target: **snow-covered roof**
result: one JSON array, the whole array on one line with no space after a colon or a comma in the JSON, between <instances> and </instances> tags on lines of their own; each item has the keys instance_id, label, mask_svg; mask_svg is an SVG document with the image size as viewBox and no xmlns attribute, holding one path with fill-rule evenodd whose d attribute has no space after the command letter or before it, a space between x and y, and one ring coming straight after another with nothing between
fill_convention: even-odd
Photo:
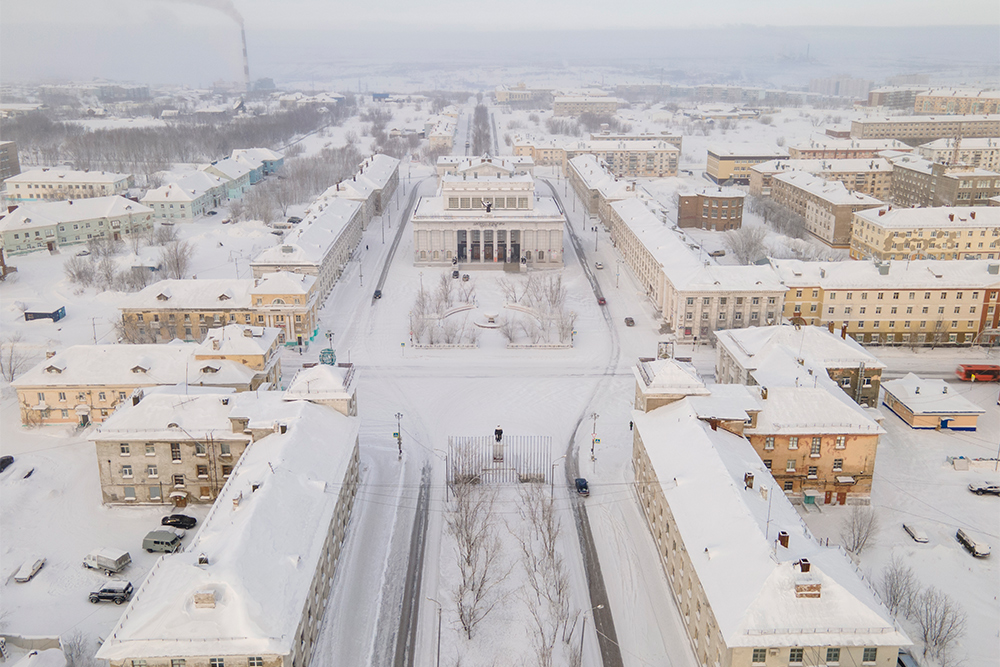
<instances>
[{"instance_id":1,"label":"snow-covered roof","mask_svg":"<svg viewBox=\"0 0 1000 667\"><path fill-rule=\"evenodd\" d=\"M738 188L725 186L706 186L691 192L679 192L681 196L699 195L704 197L725 198L744 198L747 194Z\"/></svg>"},{"instance_id":2,"label":"snow-covered roof","mask_svg":"<svg viewBox=\"0 0 1000 667\"><path fill-rule=\"evenodd\" d=\"M250 291L254 284L253 279L168 279L154 283L133 294L123 297L120 306L124 310L137 310L156 309L160 310L225 309L248 309L252 303Z\"/></svg>"},{"instance_id":3,"label":"snow-covered roof","mask_svg":"<svg viewBox=\"0 0 1000 667\"><path fill-rule=\"evenodd\" d=\"M281 271L266 273L256 280L250 291L251 295L282 295L293 294L306 295L311 291L317 279L315 276Z\"/></svg>"},{"instance_id":4,"label":"snow-covered roof","mask_svg":"<svg viewBox=\"0 0 1000 667\"><path fill-rule=\"evenodd\" d=\"M890 260L879 263L853 260L822 262L771 259L770 262L782 282L792 288L818 286L826 290L849 289L932 289L964 287L974 288L1000 284L1000 277L990 271L990 266L997 266L997 260L968 260L956 261L934 260ZM995 210L989 207L978 210ZM921 211L927 209L904 209Z\"/></svg>"},{"instance_id":5,"label":"snow-covered roof","mask_svg":"<svg viewBox=\"0 0 1000 667\"><path fill-rule=\"evenodd\" d=\"M242 324L230 324L225 326L209 329L207 336L195 351L195 356L228 356L233 355L246 356L267 355L281 334L281 329L273 327L258 327Z\"/></svg>"},{"instance_id":6,"label":"snow-covered roof","mask_svg":"<svg viewBox=\"0 0 1000 667\"><path fill-rule=\"evenodd\" d=\"M131 215L143 215L152 213L152 208L117 195L109 196L58 201L43 203L33 203L21 204L13 211L0 219L0 231L16 231L50 226L60 224L99 219L108 219Z\"/></svg>"},{"instance_id":7,"label":"snow-covered roof","mask_svg":"<svg viewBox=\"0 0 1000 667\"><path fill-rule=\"evenodd\" d=\"M887 123L896 125L938 123L942 122L963 123L970 123L990 121L1000 121L1000 114L971 114L951 115L940 114L936 115L883 116L872 116L852 121L854 123Z\"/></svg>"},{"instance_id":8,"label":"snow-covered roof","mask_svg":"<svg viewBox=\"0 0 1000 667\"><path fill-rule=\"evenodd\" d=\"M836 394L844 395L841 390L835 389L836 395L824 388L814 387L776 386L768 388L766 399L761 401L762 407L758 415L755 429L746 429L746 433L775 434L880 434L885 432L877 423L867 416L861 407L850 401L842 401Z\"/></svg>"},{"instance_id":9,"label":"snow-covered roof","mask_svg":"<svg viewBox=\"0 0 1000 667\"><path fill-rule=\"evenodd\" d=\"M333 366L324 364L320 364L309 368L303 368L296 373L284 394L284 400L308 400L315 401L345 399L350 398L353 392L352 386L354 377L353 367L349 364Z\"/></svg>"},{"instance_id":10,"label":"snow-covered roof","mask_svg":"<svg viewBox=\"0 0 1000 667\"><path fill-rule=\"evenodd\" d=\"M984 137L971 137L967 138L963 137L960 141L959 146L959 150L979 150L991 148L992 149L1000 148L1000 138ZM955 138L940 138L920 145L920 149L939 150L953 150L955 147Z\"/></svg>"},{"instance_id":11,"label":"snow-covered roof","mask_svg":"<svg viewBox=\"0 0 1000 667\"><path fill-rule=\"evenodd\" d=\"M358 176L360 181L361 176L369 181L377 189L382 189L387 185L393 175L397 170L400 163L400 160L384 154L375 154L364 161L359 167Z\"/></svg>"},{"instance_id":12,"label":"snow-covered roof","mask_svg":"<svg viewBox=\"0 0 1000 667\"><path fill-rule=\"evenodd\" d=\"M746 439L700 421L687 398L647 413L633 412L635 424L694 569L727 647L828 646L899 646L911 643L894 625L890 616L841 550L820 546ZM821 587L819 597L796 597L796 584L805 578ZM808 574L801 573L795 564L805 557L812 566ZM776 544L778 530L789 534L788 548ZM750 471L755 477L754 487L747 490L742 477Z\"/></svg>"},{"instance_id":13,"label":"snow-covered roof","mask_svg":"<svg viewBox=\"0 0 1000 667\"><path fill-rule=\"evenodd\" d=\"M214 163L202 167L203 170L214 169L230 180L235 181L250 173L252 169L243 163L230 158L225 158Z\"/></svg>"},{"instance_id":14,"label":"snow-covered roof","mask_svg":"<svg viewBox=\"0 0 1000 667\"><path fill-rule=\"evenodd\" d=\"M760 359L771 351L780 347L789 350L796 358L807 359L826 369L849 368L864 363L865 367L883 369L887 367L851 337L842 338L823 327L782 325L766 327L754 327L716 331L717 341L743 368L751 370L758 368Z\"/></svg>"},{"instance_id":15,"label":"snow-covered roof","mask_svg":"<svg viewBox=\"0 0 1000 667\"><path fill-rule=\"evenodd\" d=\"M772 180L782 182L834 205L875 206L882 204L881 200L859 192L849 190L841 181L830 181L807 172L795 171L775 174Z\"/></svg>"},{"instance_id":16,"label":"snow-covered roof","mask_svg":"<svg viewBox=\"0 0 1000 667\"><path fill-rule=\"evenodd\" d=\"M675 395L693 395L706 396L710 394L703 381L699 378L696 370L693 365L677 361L673 359L660 359L652 361L639 361L633 370L638 385L643 393Z\"/></svg>"},{"instance_id":17,"label":"snow-covered roof","mask_svg":"<svg viewBox=\"0 0 1000 667\"><path fill-rule=\"evenodd\" d=\"M800 159L774 160L761 163L751 166L751 170L765 174L771 174L784 171L799 171L814 174L840 173L879 172L892 173L892 164L888 159L881 158L848 158L826 159Z\"/></svg>"},{"instance_id":18,"label":"snow-covered roof","mask_svg":"<svg viewBox=\"0 0 1000 667\"><path fill-rule=\"evenodd\" d=\"M892 164L895 166L929 175L933 173L933 166L937 163L916 155L904 155L892 159ZM940 173L940 177L949 178L958 178L972 176L995 176L1000 175L995 172L967 165L957 164L948 166Z\"/></svg>"},{"instance_id":19,"label":"snow-covered roof","mask_svg":"<svg viewBox=\"0 0 1000 667\"><path fill-rule=\"evenodd\" d=\"M359 423L333 409L303 401L283 401L279 392L265 392L258 397L251 393L234 396L233 416L243 411L259 420L288 425L284 434L278 430L252 443L243 454L200 529L184 551L162 558L143 582L112 632L98 651L98 658L109 660L145 657L254 656L289 655L298 648L298 629L356 447ZM215 606L195 606L196 593L208 593ZM207 563L198 563L203 554Z\"/></svg>"},{"instance_id":20,"label":"snow-covered roof","mask_svg":"<svg viewBox=\"0 0 1000 667\"><path fill-rule=\"evenodd\" d=\"M492 156L494 163L502 163L514 168L521 166L534 166L534 159L530 156L521 156L506 155L502 156ZM471 158L467 156L455 155L448 155L446 156L439 156L437 160L437 165L440 169L442 167L457 166L478 158Z\"/></svg>"},{"instance_id":21,"label":"snow-covered roof","mask_svg":"<svg viewBox=\"0 0 1000 667\"><path fill-rule=\"evenodd\" d=\"M751 157L787 157L787 152L783 149L774 145L761 143L735 143L733 144L710 144L707 148L709 154L722 158Z\"/></svg>"},{"instance_id":22,"label":"snow-covered roof","mask_svg":"<svg viewBox=\"0 0 1000 667\"><path fill-rule=\"evenodd\" d=\"M244 158L254 162L277 161L283 159L283 155L279 153L266 148L255 147L257 148L237 149L233 150L231 156L233 159Z\"/></svg>"},{"instance_id":23,"label":"snow-covered roof","mask_svg":"<svg viewBox=\"0 0 1000 667\"><path fill-rule=\"evenodd\" d=\"M155 189L149 190L141 201L149 202L195 201L213 189L224 185L225 181L221 177L199 170L185 174L173 182Z\"/></svg>"},{"instance_id":24,"label":"snow-covered roof","mask_svg":"<svg viewBox=\"0 0 1000 667\"><path fill-rule=\"evenodd\" d=\"M303 220L296 228L286 235L280 244L263 250L252 261L252 265L303 265L316 266L321 265L345 229L361 210L361 202L330 195L332 190L328 190L311 204Z\"/></svg>"},{"instance_id":25,"label":"snow-covered roof","mask_svg":"<svg viewBox=\"0 0 1000 667\"><path fill-rule=\"evenodd\" d=\"M501 209L493 208L489 215L492 220L524 220L546 222L553 220L563 221L565 217L552 197L539 197L534 201L532 209ZM417 205L413 212L412 219L420 221L427 218L444 219L481 220L486 218L485 209L446 209L444 198L440 196L425 196L418 199ZM531 191L524 190L525 194Z\"/></svg>"},{"instance_id":26,"label":"snow-covered roof","mask_svg":"<svg viewBox=\"0 0 1000 667\"><path fill-rule=\"evenodd\" d=\"M55 184L68 182L75 183L86 183L111 185L130 178L129 174L118 173L103 171L85 171L55 168L32 169L7 178L5 183L50 183Z\"/></svg>"},{"instance_id":27,"label":"snow-covered roof","mask_svg":"<svg viewBox=\"0 0 1000 667\"><path fill-rule=\"evenodd\" d=\"M902 378L883 382L882 386L886 393L890 394L915 414L982 414L986 411L953 390L944 380L938 379L920 378L912 372Z\"/></svg>"},{"instance_id":28,"label":"snow-covered roof","mask_svg":"<svg viewBox=\"0 0 1000 667\"><path fill-rule=\"evenodd\" d=\"M856 213L857 217L877 227L890 228L927 228L938 229L980 227L1000 227L1000 208L979 206L980 207L943 207L907 208L883 207Z\"/></svg>"},{"instance_id":29,"label":"snow-covered roof","mask_svg":"<svg viewBox=\"0 0 1000 667\"><path fill-rule=\"evenodd\" d=\"M705 264L676 234L653 215L639 199L630 198L615 202L610 205L637 238L661 266L669 281L677 291L772 291L778 293L786 290L769 266L742 266Z\"/></svg>"},{"instance_id":30,"label":"snow-covered roof","mask_svg":"<svg viewBox=\"0 0 1000 667\"><path fill-rule=\"evenodd\" d=\"M597 157L592 154L582 154L569 160L570 166L588 189L597 190L605 200L616 200L636 196L635 190L629 181L620 179L609 172L603 164L599 163Z\"/></svg>"},{"instance_id":31,"label":"snow-covered roof","mask_svg":"<svg viewBox=\"0 0 1000 667\"><path fill-rule=\"evenodd\" d=\"M894 139L866 139L838 138L823 134L813 134L809 139L790 147L796 150L802 151L821 150L849 150L847 149L874 151L890 149L908 152L912 152L913 148L901 141Z\"/></svg>"},{"instance_id":32,"label":"snow-covered roof","mask_svg":"<svg viewBox=\"0 0 1000 667\"><path fill-rule=\"evenodd\" d=\"M187 393L181 387L164 387L144 390L142 399L135 405L129 403L115 412L87 438L92 441L114 441L122 438L137 440L145 439L151 440L202 439L244 441L250 440L242 432L234 434L229 415L234 394L216 390Z\"/></svg>"},{"instance_id":33,"label":"snow-covered roof","mask_svg":"<svg viewBox=\"0 0 1000 667\"><path fill-rule=\"evenodd\" d=\"M711 395L705 396L689 396L687 400L695 414L701 419L740 420L748 420L750 412L758 412L761 408L760 388L739 384L713 384L708 386Z\"/></svg>"}]
</instances>

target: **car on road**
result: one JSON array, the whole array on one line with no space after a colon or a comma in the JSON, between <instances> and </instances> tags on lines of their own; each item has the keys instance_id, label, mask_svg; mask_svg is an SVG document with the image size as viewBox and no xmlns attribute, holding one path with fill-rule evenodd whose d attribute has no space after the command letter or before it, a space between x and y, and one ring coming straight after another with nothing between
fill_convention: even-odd
<instances>
[{"instance_id":1,"label":"car on road","mask_svg":"<svg viewBox=\"0 0 1000 667\"><path fill-rule=\"evenodd\" d=\"M109 581L98 590L90 593L89 598L90 602L95 604L102 601L112 601L119 606L131 598L133 591L133 587L131 583L127 581L116 581Z\"/></svg>"},{"instance_id":2,"label":"car on road","mask_svg":"<svg viewBox=\"0 0 1000 667\"><path fill-rule=\"evenodd\" d=\"M197 519L188 515L178 514L173 514L162 517L161 521L161 525L166 526L173 526L185 529L192 529L197 523Z\"/></svg>"},{"instance_id":3,"label":"car on road","mask_svg":"<svg viewBox=\"0 0 1000 667\"><path fill-rule=\"evenodd\" d=\"M209 210L211 211L207 211L205 215L208 216L213 216L217 215L218 212L214 210Z\"/></svg>"},{"instance_id":4,"label":"car on road","mask_svg":"<svg viewBox=\"0 0 1000 667\"><path fill-rule=\"evenodd\" d=\"M989 494L1000 496L1000 485L984 483L970 483L968 488L972 492L978 495Z\"/></svg>"},{"instance_id":5,"label":"car on road","mask_svg":"<svg viewBox=\"0 0 1000 667\"><path fill-rule=\"evenodd\" d=\"M595 268L599 270L603 269L604 267L603 263L601 262L596 262L595 264Z\"/></svg>"},{"instance_id":6,"label":"car on road","mask_svg":"<svg viewBox=\"0 0 1000 667\"><path fill-rule=\"evenodd\" d=\"M25 583L31 580L46 563L46 558L31 556L25 561L16 573L14 577L15 582L21 583Z\"/></svg>"},{"instance_id":7,"label":"car on road","mask_svg":"<svg viewBox=\"0 0 1000 667\"><path fill-rule=\"evenodd\" d=\"M911 523L903 523L902 526L904 530L915 542L922 543L927 543L929 540L925 531L919 527Z\"/></svg>"},{"instance_id":8,"label":"car on road","mask_svg":"<svg viewBox=\"0 0 1000 667\"><path fill-rule=\"evenodd\" d=\"M229 224L233 221L232 220L228 218L221 220L221 224Z\"/></svg>"},{"instance_id":9,"label":"car on road","mask_svg":"<svg viewBox=\"0 0 1000 667\"><path fill-rule=\"evenodd\" d=\"M577 493L582 496L589 496L589 484L585 478L575 478L575 488Z\"/></svg>"},{"instance_id":10,"label":"car on road","mask_svg":"<svg viewBox=\"0 0 1000 667\"><path fill-rule=\"evenodd\" d=\"M602 306L606 305L606 299L602 296L597 298L597 303Z\"/></svg>"},{"instance_id":11,"label":"car on road","mask_svg":"<svg viewBox=\"0 0 1000 667\"><path fill-rule=\"evenodd\" d=\"M711 257L723 257L727 254L725 250L716 250L709 253L710 258Z\"/></svg>"},{"instance_id":12,"label":"car on road","mask_svg":"<svg viewBox=\"0 0 1000 667\"><path fill-rule=\"evenodd\" d=\"M373 299L380 299L382 296L382 290L378 289L374 291Z\"/></svg>"},{"instance_id":13,"label":"car on road","mask_svg":"<svg viewBox=\"0 0 1000 667\"><path fill-rule=\"evenodd\" d=\"M287 219L287 223L296 224L302 222L302 218L297 216L292 216Z\"/></svg>"},{"instance_id":14,"label":"car on road","mask_svg":"<svg viewBox=\"0 0 1000 667\"><path fill-rule=\"evenodd\" d=\"M6 470L14 461L13 456L6 456L0 457L0 473Z\"/></svg>"},{"instance_id":15,"label":"car on road","mask_svg":"<svg viewBox=\"0 0 1000 667\"><path fill-rule=\"evenodd\" d=\"M470 279L469 273L468 275L467 273L462 275L462 281L465 282L469 281Z\"/></svg>"},{"instance_id":16,"label":"car on road","mask_svg":"<svg viewBox=\"0 0 1000 667\"><path fill-rule=\"evenodd\" d=\"M627 317L623 319L627 327L633 327L635 323L633 318L631 317Z\"/></svg>"}]
</instances>

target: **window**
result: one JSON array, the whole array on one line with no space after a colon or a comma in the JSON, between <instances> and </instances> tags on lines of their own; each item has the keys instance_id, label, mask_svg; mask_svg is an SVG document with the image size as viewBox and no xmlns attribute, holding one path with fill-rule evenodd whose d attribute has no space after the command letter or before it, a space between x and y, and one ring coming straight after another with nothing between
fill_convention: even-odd
<instances>
[{"instance_id":1,"label":"window","mask_svg":"<svg viewBox=\"0 0 1000 667\"><path fill-rule=\"evenodd\" d=\"M178 474L173 476L173 485L176 487L183 488L185 485L184 475Z\"/></svg>"},{"instance_id":2,"label":"window","mask_svg":"<svg viewBox=\"0 0 1000 667\"><path fill-rule=\"evenodd\" d=\"M173 462L177 463L181 462L181 458L180 443L170 443L171 457Z\"/></svg>"},{"instance_id":3,"label":"window","mask_svg":"<svg viewBox=\"0 0 1000 667\"><path fill-rule=\"evenodd\" d=\"M839 663L840 659L840 648L827 648L826 655L826 662L829 664L835 664Z\"/></svg>"},{"instance_id":4,"label":"window","mask_svg":"<svg viewBox=\"0 0 1000 667\"><path fill-rule=\"evenodd\" d=\"M784 482L783 486L783 490L788 491L793 491L794 489L794 483L792 480L788 480Z\"/></svg>"},{"instance_id":5,"label":"window","mask_svg":"<svg viewBox=\"0 0 1000 667\"><path fill-rule=\"evenodd\" d=\"M120 443L120 456L130 456L130 447L128 443Z\"/></svg>"},{"instance_id":6,"label":"window","mask_svg":"<svg viewBox=\"0 0 1000 667\"><path fill-rule=\"evenodd\" d=\"M764 459L763 462L766 468L770 471L772 468L772 460L770 459Z\"/></svg>"},{"instance_id":7,"label":"window","mask_svg":"<svg viewBox=\"0 0 1000 667\"><path fill-rule=\"evenodd\" d=\"M158 469L155 464L147 465L147 476L151 478L158 478Z\"/></svg>"},{"instance_id":8,"label":"window","mask_svg":"<svg viewBox=\"0 0 1000 667\"><path fill-rule=\"evenodd\" d=\"M818 476L818 466L810 466L808 469L808 479L816 479Z\"/></svg>"},{"instance_id":9,"label":"window","mask_svg":"<svg viewBox=\"0 0 1000 667\"><path fill-rule=\"evenodd\" d=\"M765 439L765 444L764 446L765 450L774 450L774 436L767 436Z\"/></svg>"},{"instance_id":10,"label":"window","mask_svg":"<svg viewBox=\"0 0 1000 667\"><path fill-rule=\"evenodd\" d=\"M870 662L876 662L877 658L877 647L865 647L863 653L863 662L867 663Z\"/></svg>"},{"instance_id":11,"label":"window","mask_svg":"<svg viewBox=\"0 0 1000 667\"><path fill-rule=\"evenodd\" d=\"M196 468L197 472L197 476L201 479L207 479L208 475L208 465L198 465Z\"/></svg>"},{"instance_id":12,"label":"window","mask_svg":"<svg viewBox=\"0 0 1000 667\"><path fill-rule=\"evenodd\" d=\"M834 472L841 472L843 469L843 459L834 459L833 464L833 468L832 468Z\"/></svg>"},{"instance_id":13,"label":"window","mask_svg":"<svg viewBox=\"0 0 1000 667\"><path fill-rule=\"evenodd\" d=\"M230 475L232 470L232 466L230 465L223 465L222 468L222 476L228 478Z\"/></svg>"},{"instance_id":14,"label":"window","mask_svg":"<svg viewBox=\"0 0 1000 667\"><path fill-rule=\"evenodd\" d=\"M106 400L106 396L105 392L99 392L99 399L100 401L104 401Z\"/></svg>"},{"instance_id":15,"label":"window","mask_svg":"<svg viewBox=\"0 0 1000 667\"><path fill-rule=\"evenodd\" d=\"M262 657L248 657L248 667L264 667L264 662Z\"/></svg>"},{"instance_id":16,"label":"window","mask_svg":"<svg viewBox=\"0 0 1000 667\"><path fill-rule=\"evenodd\" d=\"M207 456L207 449L205 445L201 443L195 443L195 452L196 456Z\"/></svg>"},{"instance_id":17,"label":"window","mask_svg":"<svg viewBox=\"0 0 1000 667\"><path fill-rule=\"evenodd\" d=\"M66 401L66 393L64 392L59 392L58 395L59 401Z\"/></svg>"},{"instance_id":18,"label":"window","mask_svg":"<svg viewBox=\"0 0 1000 667\"><path fill-rule=\"evenodd\" d=\"M821 445L820 438L812 438L811 449L810 455L813 457L819 457L821 453Z\"/></svg>"},{"instance_id":19,"label":"window","mask_svg":"<svg viewBox=\"0 0 1000 667\"><path fill-rule=\"evenodd\" d=\"M796 459L788 459L786 463L786 472L795 472L796 468Z\"/></svg>"},{"instance_id":20,"label":"window","mask_svg":"<svg viewBox=\"0 0 1000 667\"><path fill-rule=\"evenodd\" d=\"M841 378L840 383L842 387L850 387L851 383L851 381L849 377L843 377L845 378Z\"/></svg>"},{"instance_id":21,"label":"window","mask_svg":"<svg viewBox=\"0 0 1000 667\"><path fill-rule=\"evenodd\" d=\"M789 443L788 447L790 450L794 450L798 449L798 443L799 439L796 435L789 438Z\"/></svg>"},{"instance_id":22,"label":"window","mask_svg":"<svg viewBox=\"0 0 1000 667\"><path fill-rule=\"evenodd\" d=\"M757 664L764 664L766 661L766 656L767 650L762 648L754 648L752 656L752 663Z\"/></svg>"},{"instance_id":23,"label":"window","mask_svg":"<svg viewBox=\"0 0 1000 667\"><path fill-rule=\"evenodd\" d=\"M789 652L789 664L800 664L803 662L804 648L791 648Z\"/></svg>"},{"instance_id":24,"label":"window","mask_svg":"<svg viewBox=\"0 0 1000 667\"><path fill-rule=\"evenodd\" d=\"M231 445L228 443L220 443L220 455L226 457L231 456Z\"/></svg>"},{"instance_id":25,"label":"window","mask_svg":"<svg viewBox=\"0 0 1000 667\"><path fill-rule=\"evenodd\" d=\"M220 657L211 657L209 663L209 667L225 667L225 662L224 658Z\"/></svg>"},{"instance_id":26,"label":"window","mask_svg":"<svg viewBox=\"0 0 1000 667\"><path fill-rule=\"evenodd\" d=\"M126 486L124 489L124 499L127 501L136 501L136 494L135 487L130 486Z\"/></svg>"},{"instance_id":27,"label":"window","mask_svg":"<svg viewBox=\"0 0 1000 667\"><path fill-rule=\"evenodd\" d=\"M835 445L836 449L846 449L846 436L841 435L836 437L836 443Z\"/></svg>"},{"instance_id":28,"label":"window","mask_svg":"<svg viewBox=\"0 0 1000 667\"><path fill-rule=\"evenodd\" d=\"M133 469L131 465L123 465L121 469L122 477L125 478L133 478Z\"/></svg>"},{"instance_id":29,"label":"window","mask_svg":"<svg viewBox=\"0 0 1000 667\"><path fill-rule=\"evenodd\" d=\"M145 456L155 456L155 445L152 443L145 443Z\"/></svg>"}]
</instances>

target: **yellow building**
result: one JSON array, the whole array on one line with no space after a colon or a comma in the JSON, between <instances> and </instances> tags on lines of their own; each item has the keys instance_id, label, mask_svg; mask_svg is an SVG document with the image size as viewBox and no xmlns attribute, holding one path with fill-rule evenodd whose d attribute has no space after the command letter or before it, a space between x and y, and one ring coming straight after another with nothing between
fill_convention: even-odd
<instances>
[{"instance_id":1,"label":"yellow building","mask_svg":"<svg viewBox=\"0 0 1000 667\"><path fill-rule=\"evenodd\" d=\"M5 182L6 188L5 199L11 203L17 203L42 200L55 200L82 199L115 195L125 195L133 184L132 175L101 171L81 171L58 168L39 168L8 177Z\"/></svg>"},{"instance_id":2,"label":"yellow building","mask_svg":"<svg viewBox=\"0 0 1000 667\"><path fill-rule=\"evenodd\" d=\"M717 184L731 184L736 183L748 185L752 166L765 162L788 159L787 153L781 148L764 144L715 144L708 147L707 158L706 175Z\"/></svg>"},{"instance_id":3,"label":"yellow building","mask_svg":"<svg viewBox=\"0 0 1000 667\"><path fill-rule=\"evenodd\" d=\"M960 259L994 259L1000 257L1000 209L985 206L972 208L937 207L933 208L895 208L891 206L855 212L851 225L851 257L855 259L874 258L882 260L908 259L912 258L949 260Z\"/></svg>"},{"instance_id":4,"label":"yellow building","mask_svg":"<svg viewBox=\"0 0 1000 667\"><path fill-rule=\"evenodd\" d=\"M538 141L528 138L517 137L514 141L514 156L530 156L537 166L558 166L565 176L569 174L568 162L579 155L593 155L615 176L622 178L677 176L680 151L674 144L664 140L642 140L626 141L606 140L576 141Z\"/></svg>"},{"instance_id":5,"label":"yellow building","mask_svg":"<svg viewBox=\"0 0 1000 667\"><path fill-rule=\"evenodd\" d=\"M909 116L873 117L851 121L851 137L857 139L895 139L903 141L928 141L940 138L969 137L1000 137L1000 114L988 114L984 115L950 116Z\"/></svg>"},{"instance_id":6,"label":"yellow building","mask_svg":"<svg viewBox=\"0 0 1000 667\"><path fill-rule=\"evenodd\" d=\"M840 181L848 189L880 199L884 201L888 196L891 188L893 167L889 161L883 158L871 158L867 159L800 159L774 160L751 166L749 181L749 193L756 197L771 195L771 180L774 175L789 171L799 171L819 176L828 181Z\"/></svg>"},{"instance_id":7,"label":"yellow building","mask_svg":"<svg viewBox=\"0 0 1000 667\"><path fill-rule=\"evenodd\" d=\"M618 104L617 98L611 97L583 96L564 96L554 98L553 105L553 116L560 117L573 117L588 113L600 115L612 115L617 112Z\"/></svg>"},{"instance_id":8,"label":"yellow building","mask_svg":"<svg viewBox=\"0 0 1000 667\"><path fill-rule=\"evenodd\" d=\"M984 410L962 396L959 392L953 391L945 381L940 379L923 379L912 373L908 374L900 379L888 381L883 384L885 395L883 404L913 428L920 429L975 431L979 415L984 414Z\"/></svg>"},{"instance_id":9,"label":"yellow building","mask_svg":"<svg viewBox=\"0 0 1000 667\"><path fill-rule=\"evenodd\" d=\"M968 88L959 89L951 88L952 89L934 89L916 94L913 107L914 114L995 114L1000 113L1000 91L995 90Z\"/></svg>"},{"instance_id":10,"label":"yellow building","mask_svg":"<svg viewBox=\"0 0 1000 667\"><path fill-rule=\"evenodd\" d=\"M946 164L961 163L972 167L993 170L1000 169L1000 139L991 137L982 137L978 138L963 138L957 141L952 138L943 138L921 145L918 149L920 156L931 161Z\"/></svg>"}]
</instances>

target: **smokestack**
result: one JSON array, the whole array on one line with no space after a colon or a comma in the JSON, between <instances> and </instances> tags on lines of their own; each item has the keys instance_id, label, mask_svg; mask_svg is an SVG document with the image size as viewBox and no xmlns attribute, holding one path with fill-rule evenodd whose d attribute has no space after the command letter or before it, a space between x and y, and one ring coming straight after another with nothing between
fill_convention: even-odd
<instances>
[{"instance_id":1,"label":"smokestack","mask_svg":"<svg viewBox=\"0 0 1000 667\"><path fill-rule=\"evenodd\" d=\"M243 53L243 63L244 73L245 91L248 95L251 91L251 85L248 60L247 49L245 34L245 29L241 22L241 34Z\"/></svg>"}]
</instances>

